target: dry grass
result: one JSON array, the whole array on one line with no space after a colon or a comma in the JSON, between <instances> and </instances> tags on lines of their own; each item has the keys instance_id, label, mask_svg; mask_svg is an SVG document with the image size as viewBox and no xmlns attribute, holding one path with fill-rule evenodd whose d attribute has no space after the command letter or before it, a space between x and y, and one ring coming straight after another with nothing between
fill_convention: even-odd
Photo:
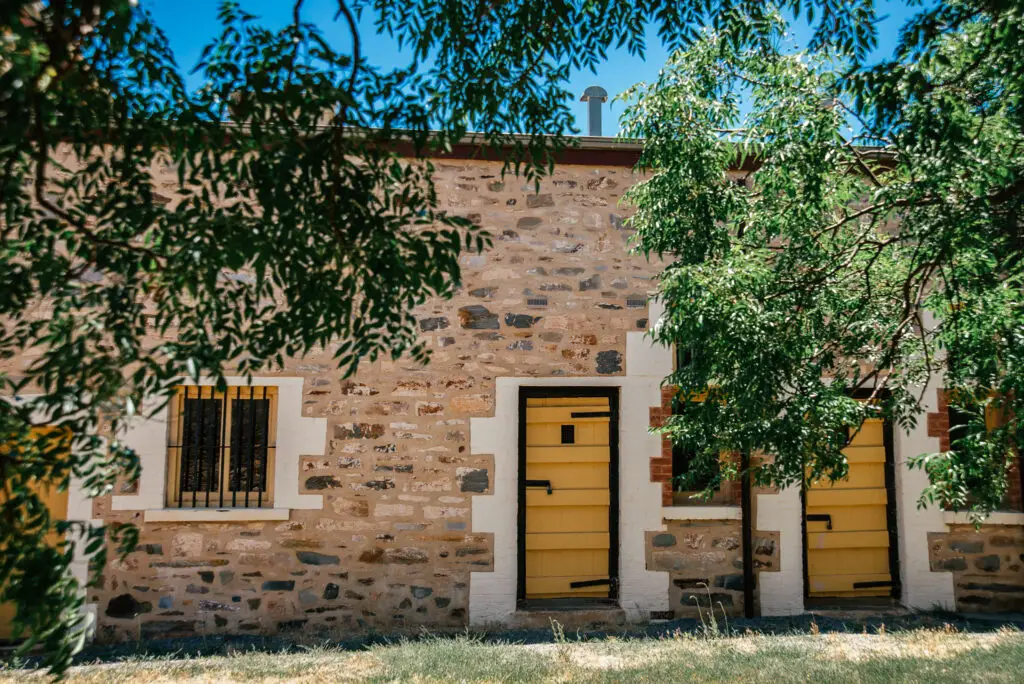
<instances>
[{"instance_id":1,"label":"dry grass","mask_svg":"<svg viewBox=\"0 0 1024 684\"><path fill-rule=\"evenodd\" d=\"M607 639L586 642L566 641L537 645L490 643L469 637L421 639L350 652L322 646L299 653L250 652L208 657L130 658L122 661L78 666L70 673L69 682L121 682L300 681L439 682L459 681L560 682L688 681L791 682L1017 682L1024 679L1024 632L1008 629L990 633L962 633L947 629L864 634L834 633L771 636L754 634L710 639L681 634L667 639ZM0 682L42 681L48 678L42 671L0 668Z\"/></svg>"}]
</instances>

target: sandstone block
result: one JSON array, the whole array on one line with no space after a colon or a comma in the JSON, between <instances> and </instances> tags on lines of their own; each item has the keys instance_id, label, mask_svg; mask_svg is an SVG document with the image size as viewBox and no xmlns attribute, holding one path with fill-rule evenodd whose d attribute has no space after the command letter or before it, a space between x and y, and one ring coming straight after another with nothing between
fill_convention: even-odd
<instances>
[{"instance_id":1,"label":"sandstone block","mask_svg":"<svg viewBox=\"0 0 1024 684\"><path fill-rule=\"evenodd\" d=\"M987 555L974 559L974 566L979 570L986 572L997 572L1000 568L1000 557L997 555Z\"/></svg>"},{"instance_id":2,"label":"sandstone block","mask_svg":"<svg viewBox=\"0 0 1024 684\"><path fill-rule=\"evenodd\" d=\"M385 431L385 425L377 423L349 423L334 425L335 438L343 440L358 439L377 439L384 435Z\"/></svg>"},{"instance_id":3,"label":"sandstone block","mask_svg":"<svg viewBox=\"0 0 1024 684\"><path fill-rule=\"evenodd\" d=\"M178 556L193 557L201 555L203 543L203 536L199 533L185 533L177 533L172 539L171 546L171 555Z\"/></svg>"},{"instance_id":4,"label":"sandstone block","mask_svg":"<svg viewBox=\"0 0 1024 684\"><path fill-rule=\"evenodd\" d=\"M553 207L555 204L552 194L531 194L526 196L526 204L528 208Z\"/></svg>"}]
</instances>

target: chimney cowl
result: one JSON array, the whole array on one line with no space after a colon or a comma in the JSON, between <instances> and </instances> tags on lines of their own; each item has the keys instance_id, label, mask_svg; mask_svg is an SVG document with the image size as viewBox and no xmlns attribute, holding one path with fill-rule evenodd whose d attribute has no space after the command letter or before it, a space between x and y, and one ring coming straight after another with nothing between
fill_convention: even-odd
<instances>
[{"instance_id":1,"label":"chimney cowl","mask_svg":"<svg viewBox=\"0 0 1024 684\"><path fill-rule=\"evenodd\" d=\"M593 98L599 98L602 103L607 101L608 97L607 91L603 88L599 86L589 86L584 92L581 98L581 101L588 101Z\"/></svg>"},{"instance_id":2,"label":"chimney cowl","mask_svg":"<svg viewBox=\"0 0 1024 684\"><path fill-rule=\"evenodd\" d=\"M588 135L592 137L602 137L602 116L601 105L608 100L608 94L606 90L599 86L589 86L584 92L581 98L581 102L588 102Z\"/></svg>"}]
</instances>

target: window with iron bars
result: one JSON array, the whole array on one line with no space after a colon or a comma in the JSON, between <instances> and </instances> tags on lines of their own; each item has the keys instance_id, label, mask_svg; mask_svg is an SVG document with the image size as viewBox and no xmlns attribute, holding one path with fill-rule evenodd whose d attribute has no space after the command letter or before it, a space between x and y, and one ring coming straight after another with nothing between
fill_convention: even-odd
<instances>
[{"instance_id":1,"label":"window with iron bars","mask_svg":"<svg viewBox=\"0 0 1024 684\"><path fill-rule=\"evenodd\" d=\"M171 403L169 419L168 464L168 506L185 508L272 507L276 435L277 387L230 387L222 393L209 386L181 386Z\"/></svg>"}]
</instances>

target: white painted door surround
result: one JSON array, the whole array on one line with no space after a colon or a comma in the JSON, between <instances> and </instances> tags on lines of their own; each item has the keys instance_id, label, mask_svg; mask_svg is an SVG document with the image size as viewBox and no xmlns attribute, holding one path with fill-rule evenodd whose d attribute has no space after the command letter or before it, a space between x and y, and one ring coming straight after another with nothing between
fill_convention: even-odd
<instances>
[{"instance_id":1,"label":"white painted door surround","mask_svg":"<svg viewBox=\"0 0 1024 684\"><path fill-rule=\"evenodd\" d=\"M619 441L619 603L631 620L638 620L651 613L668 609L668 572L647 571L645 560L645 531L663 530L661 484L650 481L650 459L660 455L661 437L649 432L650 408L661 404L660 383L672 370L671 349L654 345L642 332L628 332L624 376L567 378L500 377L496 379L495 416L485 418L472 418L470 428L472 454L492 454L494 458L493 494L473 496L473 532L494 534L494 572L473 572L470 584L470 623L476 625L508 623L516 611L517 568L518 462L518 396L520 387L618 387L620 391ZM651 305L652 320L661 315Z\"/></svg>"}]
</instances>

